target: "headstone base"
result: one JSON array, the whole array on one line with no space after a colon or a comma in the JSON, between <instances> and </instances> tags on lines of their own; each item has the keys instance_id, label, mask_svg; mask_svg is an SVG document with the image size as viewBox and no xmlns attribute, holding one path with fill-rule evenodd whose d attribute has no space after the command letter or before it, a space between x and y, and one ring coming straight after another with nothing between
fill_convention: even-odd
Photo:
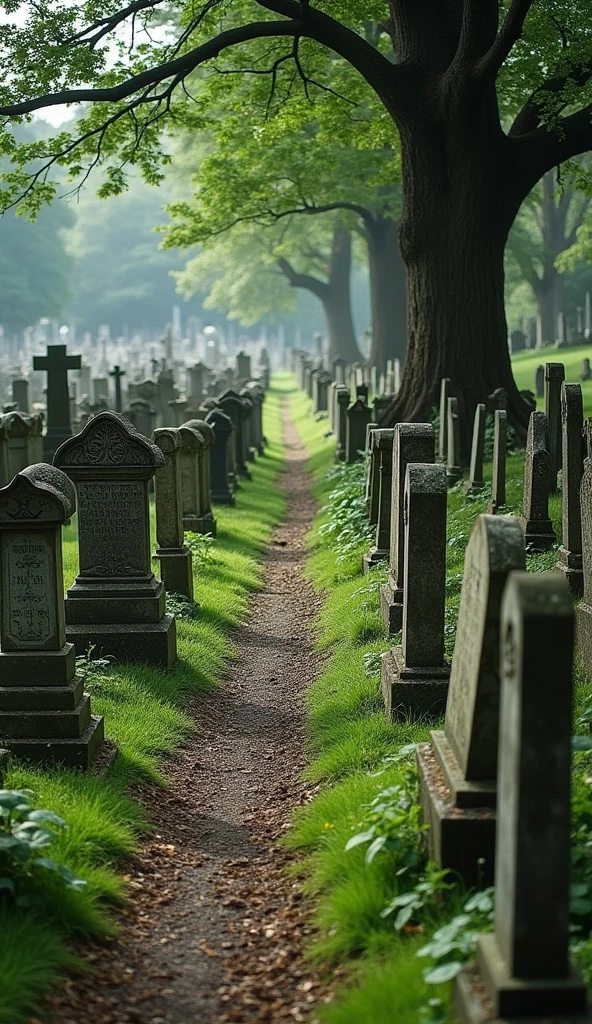
<instances>
[{"instance_id":1,"label":"headstone base","mask_svg":"<svg viewBox=\"0 0 592 1024\"><path fill-rule=\"evenodd\" d=\"M183 595L192 601L194 597L194 589L192 563L192 553L187 547L176 549L157 549L155 555L160 567L160 577L168 594L177 593Z\"/></svg>"},{"instance_id":2,"label":"headstone base","mask_svg":"<svg viewBox=\"0 0 592 1024\"><path fill-rule=\"evenodd\" d=\"M381 656L381 686L387 715L392 719L400 720L407 718L435 719L441 717L445 711L449 683L450 665L411 668L406 666L401 648L395 647Z\"/></svg>"},{"instance_id":3,"label":"headstone base","mask_svg":"<svg viewBox=\"0 0 592 1024\"><path fill-rule=\"evenodd\" d=\"M526 548L528 552L545 552L554 546L557 542L557 537L554 531L550 519L544 520L527 520L522 516L518 518L524 532Z\"/></svg>"},{"instance_id":4,"label":"headstone base","mask_svg":"<svg viewBox=\"0 0 592 1024\"><path fill-rule=\"evenodd\" d=\"M583 596L584 590L584 581L582 559L582 555L573 553L561 545L558 550L557 561L555 568L564 574L572 595L575 599L579 599Z\"/></svg>"},{"instance_id":5,"label":"headstone base","mask_svg":"<svg viewBox=\"0 0 592 1024\"><path fill-rule=\"evenodd\" d=\"M391 583L388 582L380 587L380 597L381 615L389 636L393 636L400 632L402 628L403 610L403 593L402 589L393 587Z\"/></svg>"},{"instance_id":6,"label":"headstone base","mask_svg":"<svg viewBox=\"0 0 592 1024\"><path fill-rule=\"evenodd\" d=\"M236 502L235 496L230 491L225 493L220 493L212 492L211 497L212 504L227 505L234 506Z\"/></svg>"},{"instance_id":7,"label":"headstone base","mask_svg":"<svg viewBox=\"0 0 592 1024\"><path fill-rule=\"evenodd\" d=\"M463 479L463 475L461 467L451 467L446 469L446 475L447 487L451 488Z\"/></svg>"},{"instance_id":8,"label":"headstone base","mask_svg":"<svg viewBox=\"0 0 592 1024\"><path fill-rule=\"evenodd\" d=\"M78 577L72 587L68 590L65 604L66 626L82 625L94 628L95 623L107 623L119 625L134 625L139 623L157 627L165 612L165 587L152 573L151 577L114 582L107 577Z\"/></svg>"},{"instance_id":9,"label":"headstone base","mask_svg":"<svg viewBox=\"0 0 592 1024\"><path fill-rule=\"evenodd\" d=\"M380 564L389 559L389 550L380 549L374 546L363 556L362 563L362 568L363 574L369 574L370 569Z\"/></svg>"},{"instance_id":10,"label":"headstone base","mask_svg":"<svg viewBox=\"0 0 592 1024\"><path fill-rule=\"evenodd\" d=\"M120 662L133 661L152 665L163 668L170 668L176 662L176 624L173 616L165 615L159 623L123 624L68 624L66 630L67 640L75 645L77 655L84 655L90 646L94 646L97 657L109 656Z\"/></svg>"},{"instance_id":11,"label":"headstone base","mask_svg":"<svg viewBox=\"0 0 592 1024\"><path fill-rule=\"evenodd\" d=\"M494 934L486 934L479 937L477 966L466 967L456 978L453 1005L455 1013L461 1024L517 1024L522 1020L531 1024L571 1024L591 1024L592 1016L588 1013L586 988L575 966L567 978L527 980L511 978L501 957Z\"/></svg>"},{"instance_id":12,"label":"headstone base","mask_svg":"<svg viewBox=\"0 0 592 1024\"><path fill-rule=\"evenodd\" d=\"M56 763L85 770L91 766L104 740L104 717L92 716L88 725L80 737L39 738L3 739L3 743L13 755L39 763Z\"/></svg>"},{"instance_id":13,"label":"headstone base","mask_svg":"<svg viewBox=\"0 0 592 1024\"><path fill-rule=\"evenodd\" d=\"M64 687L71 683L74 677L76 668L76 653L72 644L67 644L59 651L48 651L28 653L4 651L0 652L0 678L6 689L12 686L18 688L30 686L31 680L35 680L35 688L39 690L45 687Z\"/></svg>"},{"instance_id":14,"label":"headstone base","mask_svg":"<svg viewBox=\"0 0 592 1024\"><path fill-rule=\"evenodd\" d=\"M447 744L423 743L418 748L417 754L419 773L420 797L424 822L429 825L426 837L429 858L441 867L458 873L469 887L493 884L494 869L496 816L495 807L495 789L484 783L481 793L462 780L458 766L450 763L454 756L450 750L446 751ZM443 770L440 758L448 762L448 771ZM441 732L431 734L439 739L445 735ZM485 863L478 863L481 857Z\"/></svg>"},{"instance_id":15,"label":"headstone base","mask_svg":"<svg viewBox=\"0 0 592 1024\"><path fill-rule=\"evenodd\" d=\"M211 513L210 513L201 517L196 523L193 527L191 531L202 535L210 534L214 537L216 536L217 526L217 522Z\"/></svg>"}]
</instances>

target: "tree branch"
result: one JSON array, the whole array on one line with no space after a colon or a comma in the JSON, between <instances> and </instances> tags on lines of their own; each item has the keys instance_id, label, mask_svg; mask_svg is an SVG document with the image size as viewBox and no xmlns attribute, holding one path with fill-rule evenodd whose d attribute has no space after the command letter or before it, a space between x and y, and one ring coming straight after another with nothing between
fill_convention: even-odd
<instances>
[{"instance_id":1,"label":"tree branch","mask_svg":"<svg viewBox=\"0 0 592 1024\"><path fill-rule=\"evenodd\" d=\"M277 259L277 264L280 270L288 280L291 287L309 290L314 294L323 302L327 296L329 291L329 286L324 282L312 275L297 272L289 261L283 257Z\"/></svg>"},{"instance_id":2,"label":"tree branch","mask_svg":"<svg viewBox=\"0 0 592 1024\"><path fill-rule=\"evenodd\" d=\"M534 0L513 0L503 24L493 44L485 55L477 63L475 67L475 77L481 81L494 79L516 43L521 36L526 18ZM466 0L470 6L482 4L482 0Z\"/></svg>"},{"instance_id":3,"label":"tree branch","mask_svg":"<svg viewBox=\"0 0 592 1024\"><path fill-rule=\"evenodd\" d=\"M541 122L541 101L545 95L558 95L570 81L582 87L592 78L592 62L584 66L571 66L564 72L556 74L535 89L516 117L509 131L510 136L526 135L539 127Z\"/></svg>"},{"instance_id":4,"label":"tree branch","mask_svg":"<svg viewBox=\"0 0 592 1024\"><path fill-rule=\"evenodd\" d=\"M553 129L542 126L526 135L506 140L515 144L514 150L518 182L526 195L546 172L572 158L592 149L592 102L579 111L561 119L558 126Z\"/></svg>"}]
</instances>

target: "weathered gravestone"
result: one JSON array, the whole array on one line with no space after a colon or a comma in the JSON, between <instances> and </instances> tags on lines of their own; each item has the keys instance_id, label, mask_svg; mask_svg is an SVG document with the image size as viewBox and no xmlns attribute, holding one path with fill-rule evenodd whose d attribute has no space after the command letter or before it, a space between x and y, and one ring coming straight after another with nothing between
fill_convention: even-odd
<instances>
[{"instance_id":1,"label":"weathered gravestone","mask_svg":"<svg viewBox=\"0 0 592 1024\"><path fill-rule=\"evenodd\" d=\"M244 381L251 378L251 357L243 351L240 351L236 357L236 375L238 381Z\"/></svg>"},{"instance_id":2,"label":"weathered gravestone","mask_svg":"<svg viewBox=\"0 0 592 1024\"><path fill-rule=\"evenodd\" d=\"M510 339L510 349L513 354L522 351L526 348L526 336L522 330L518 329L511 332Z\"/></svg>"},{"instance_id":3,"label":"weathered gravestone","mask_svg":"<svg viewBox=\"0 0 592 1024\"><path fill-rule=\"evenodd\" d=\"M187 372L189 384L189 393L191 398L201 400L205 392L205 386L209 375L209 371L205 364L199 362L193 366L187 368Z\"/></svg>"},{"instance_id":4,"label":"weathered gravestone","mask_svg":"<svg viewBox=\"0 0 592 1024\"><path fill-rule=\"evenodd\" d=\"M462 1024L480 1024L509 1021L588 1023L586 986L569 957L570 854L571 807L570 803L573 628L573 607L567 584L555 573L533 574L520 572L511 574L504 594L501 616L502 650L495 887L495 933L479 936L476 968L466 968L456 980L455 1010Z\"/></svg>"},{"instance_id":5,"label":"weathered gravestone","mask_svg":"<svg viewBox=\"0 0 592 1024\"><path fill-rule=\"evenodd\" d=\"M458 873L469 887L484 882L489 885L493 878L500 680L499 674L500 620L502 594L510 571L525 569L525 547L523 533L516 518L480 515L475 522L466 551L460 607L452 665L444 731L433 731L431 742L420 745L418 752L421 800L425 820L430 826L427 836L430 859L440 866Z\"/></svg>"},{"instance_id":6,"label":"weathered gravestone","mask_svg":"<svg viewBox=\"0 0 592 1024\"><path fill-rule=\"evenodd\" d=\"M9 479L33 463L31 456L31 444L32 420L28 415L18 412L10 412L2 419L7 433Z\"/></svg>"},{"instance_id":7,"label":"weathered gravestone","mask_svg":"<svg viewBox=\"0 0 592 1024\"><path fill-rule=\"evenodd\" d=\"M406 470L408 465L414 463L428 464L434 462L435 434L431 424L422 424L400 423L394 427L393 444L392 486L389 571L387 581L381 588L381 614L389 635L393 636L401 630L403 618L403 589L405 546L405 530L404 507Z\"/></svg>"},{"instance_id":8,"label":"weathered gravestone","mask_svg":"<svg viewBox=\"0 0 592 1024\"><path fill-rule=\"evenodd\" d=\"M161 451L134 430L129 423L115 413L103 412L89 421L81 433L64 443L54 455L54 464L65 472L76 484L78 504L79 573L66 598L67 637L81 655L93 644L100 654L112 656L119 660L132 660L170 667L176 659L175 618L165 613L165 588L151 570L150 526L148 485L164 461Z\"/></svg>"},{"instance_id":9,"label":"weathered gravestone","mask_svg":"<svg viewBox=\"0 0 592 1024\"><path fill-rule=\"evenodd\" d=\"M0 568L1 594L0 641L1 645L0 728L1 745L15 754L36 761L59 761L75 767L88 768L100 746L104 735L103 719L91 716L90 700L83 690L83 680L77 676L74 646L66 640L64 610L64 589L62 563L62 526L75 512L76 496L72 482L60 471L45 463L26 468L0 491Z\"/></svg>"},{"instance_id":10,"label":"weathered gravestone","mask_svg":"<svg viewBox=\"0 0 592 1024\"><path fill-rule=\"evenodd\" d=\"M369 386L364 381L363 383L357 384L355 390L356 399L361 401L368 405L369 393Z\"/></svg>"},{"instance_id":11,"label":"weathered gravestone","mask_svg":"<svg viewBox=\"0 0 592 1024\"><path fill-rule=\"evenodd\" d=\"M235 501L228 470L229 461L228 450L234 430L232 420L219 408L215 408L206 414L206 422L213 428L214 438L210 453L211 485L211 499L214 504L223 504L234 505Z\"/></svg>"},{"instance_id":12,"label":"weathered gravestone","mask_svg":"<svg viewBox=\"0 0 592 1024\"><path fill-rule=\"evenodd\" d=\"M583 473L580 490L581 526L582 534L582 553L584 588L583 598L577 606L576 621L577 649L583 670L588 677L592 677L592 453L589 446L587 457L584 461ZM589 437L589 425L587 431Z\"/></svg>"},{"instance_id":13,"label":"weathered gravestone","mask_svg":"<svg viewBox=\"0 0 592 1024\"><path fill-rule=\"evenodd\" d=\"M211 453L214 442L214 428L207 420L192 419L183 425L196 431L202 439L201 449L198 453L198 524L193 528L194 532L216 536L217 522L213 515L211 504Z\"/></svg>"},{"instance_id":14,"label":"weathered gravestone","mask_svg":"<svg viewBox=\"0 0 592 1024\"><path fill-rule=\"evenodd\" d=\"M155 428L157 417L156 409L146 399L134 399L130 404L126 417L140 434L148 439L151 438Z\"/></svg>"},{"instance_id":15,"label":"weathered gravestone","mask_svg":"<svg viewBox=\"0 0 592 1024\"><path fill-rule=\"evenodd\" d=\"M13 402L16 404L19 411L26 414L30 412L29 403L29 380L25 378L21 378L12 380L12 394Z\"/></svg>"},{"instance_id":16,"label":"weathered gravestone","mask_svg":"<svg viewBox=\"0 0 592 1024\"><path fill-rule=\"evenodd\" d=\"M381 418L388 408L392 401L394 396L390 394L385 394L383 393L375 397L372 408L373 408L373 419L380 425Z\"/></svg>"},{"instance_id":17,"label":"weathered gravestone","mask_svg":"<svg viewBox=\"0 0 592 1024\"><path fill-rule=\"evenodd\" d=\"M485 487L483 475L484 452L486 421L486 405L480 402L476 408L474 420L469 477L465 485L468 494L479 494Z\"/></svg>"},{"instance_id":18,"label":"weathered gravestone","mask_svg":"<svg viewBox=\"0 0 592 1024\"><path fill-rule=\"evenodd\" d=\"M536 367L535 376L535 393L537 398L541 398L544 397L545 391L545 368L542 364Z\"/></svg>"},{"instance_id":19,"label":"weathered gravestone","mask_svg":"<svg viewBox=\"0 0 592 1024\"><path fill-rule=\"evenodd\" d=\"M341 358L338 358L333 361L333 375L334 379L337 384L345 384L346 372L347 361Z\"/></svg>"},{"instance_id":20,"label":"weathered gravestone","mask_svg":"<svg viewBox=\"0 0 592 1024\"><path fill-rule=\"evenodd\" d=\"M251 437L251 441L259 455L264 454L266 440L263 428L263 407L265 400L265 390L258 382L250 382L245 390L253 404L250 420Z\"/></svg>"},{"instance_id":21,"label":"weathered gravestone","mask_svg":"<svg viewBox=\"0 0 592 1024\"><path fill-rule=\"evenodd\" d=\"M592 377L592 370L589 357L582 360L582 368L580 376L581 380L584 381L590 380Z\"/></svg>"},{"instance_id":22,"label":"weathered gravestone","mask_svg":"<svg viewBox=\"0 0 592 1024\"><path fill-rule=\"evenodd\" d=\"M375 526L378 516L378 500L379 488L378 469L380 458L379 452L374 450L372 436L372 432L377 429L377 423L371 422L366 424L366 433L364 450L365 456L365 502L368 509L369 522Z\"/></svg>"},{"instance_id":23,"label":"weathered gravestone","mask_svg":"<svg viewBox=\"0 0 592 1024\"><path fill-rule=\"evenodd\" d=\"M336 461L346 461L347 414L350 402L350 392L348 386L339 386L336 391L335 396L336 407L335 416L336 450Z\"/></svg>"},{"instance_id":24,"label":"weathered gravestone","mask_svg":"<svg viewBox=\"0 0 592 1024\"><path fill-rule=\"evenodd\" d=\"M347 408L346 419L346 436L345 443L347 463L351 464L361 458L365 450L366 434L366 427L370 421L371 413L365 401L358 399Z\"/></svg>"},{"instance_id":25,"label":"weathered gravestone","mask_svg":"<svg viewBox=\"0 0 592 1024\"><path fill-rule=\"evenodd\" d=\"M582 597L584 588L582 558L582 532L580 498L580 491L583 469L583 398L580 384L563 384L561 394L562 434L562 543L559 548L556 568L564 573L573 596L577 599Z\"/></svg>"},{"instance_id":26,"label":"weathered gravestone","mask_svg":"<svg viewBox=\"0 0 592 1024\"><path fill-rule=\"evenodd\" d=\"M494 416L494 433L492 479L492 499L490 510L491 514L496 514L500 508L504 507L506 503L506 469L507 447L507 413L505 409L496 409Z\"/></svg>"},{"instance_id":27,"label":"weathered gravestone","mask_svg":"<svg viewBox=\"0 0 592 1024\"><path fill-rule=\"evenodd\" d=\"M165 463L155 470L156 535L157 541L156 557L159 563L161 577L167 592L181 594L193 601L194 591L191 551L184 544L180 454L182 441L179 430L169 428L162 428L155 431L153 444L161 450Z\"/></svg>"},{"instance_id":28,"label":"weathered gravestone","mask_svg":"<svg viewBox=\"0 0 592 1024\"><path fill-rule=\"evenodd\" d=\"M219 396L218 400L223 412L230 418L234 426L235 471L238 476L249 479L251 478L251 473L247 465L246 412L245 405L240 395L231 389L227 389Z\"/></svg>"},{"instance_id":29,"label":"weathered gravestone","mask_svg":"<svg viewBox=\"0 0 592 1024\"><path fill-rule=\"evenodd\" d=\"M452 487L462 479L463 475L460 463L460 423L458 411L458 401L456 397L449 397L447 401L448 408L447 417L447 457L446 472L447 486Z\"/></svg>"},{"instance_id":30,"label":"weathered gravestone","mask_svg":"<svg viewBox=\"0 0 592 1024\"><path fill-rule=\"evenodd\" d=\"M547 421L546 414L535 410L531 415L528 429L524 471L523 506L523 514L520 520L524 530L527 549L534 552L547 550L555 544L557 539L549 516L549 472L550 460Z\"/></svg>"},{"instance_id":31,"label":"weathered gravestone","mask_svg":"<svg viewBox=\"0 0 592 1024\"><path fill-rule=\"evenodd\" d=\"M393 648L381 657L381 686L387 714L393 718L439 717L445 709L450 669L444 655L444 630L446 563L446 508L447 500L446 471L442 465L409 464L406 471L404 516L405 520L405 547L402 646Z\"/></svg>"},{"instance_id":32,"label":"weathered gravestone","mask_svg":"<svg viewBox=\"0 0 592 1024\"><path fill-rule=\"evenodd\" d=\"M204 444L203 434L188 424L184 424L179 430L181 445L179 456L182 498L182 515L183 527L185 531L199 533L201 524L200 507L200 483L199 462Z\"/></svg>"},{"instance_id":33,"label":"weathered gravestone","mask_svg":"<svg viewBox=\"0 0 592 1024\"><path fill-rule=\"evenodd\" d=\"M47 408L47 427L44 439L44 458L50 462L55 451L72 433L71 427L70 404L68 385L68 371L81 368L81 355L68 356L65 344L48 346L46 356L33 356L33 369L47 372L46 404Z\"/></svg>"},{"instance_id":34,"label":"weathered gravestone","mask_svg":"<svg viewBox=\"0 0 592 1024\"><path fill-rule=\"evenodd\" d=\"M126 374L119 365L115 365L113 370L108 375L113 378L114 382L115 398L115 411L121 413L123 409L122 396L122 379Z\"/></svg>"},{"instance_id":35,"label":"weathered gravestone","mask_svg":"<svg viewBox=\"0 0 592 1024\"><path fill-rule=\"evenodd\" d=\"M547 419L549 443L549 493L556 493L558 488L557 476L562 464L561 417L561 387L565 377L565 368L563 363L547 363L545 367L545 412Z\"/></svg>"},{"instance_id":36,"label":"weathered gravestone","mask_svg":"<svg viewBox=\"0 0 592 1024\"><path fill-rule=\"evenodd\" d=\"M372 456L378 459L375 470L375 488L377 492L377 505L375 543L363 557L363 574L369 573L370 568L390 558L390 531L392 500L392 477L394 429L375 429L371 434Z\"/></svg>"},{"instance_id":37,"label":"weathered gravestone","mask_svg":"<svg viewBox=\"0 0 592 1024\"><path fill-rule=\"evenodd\" d=\"M446 464L448 451L448 400L451 395L451 378L441 378L440 390L439 421L438 450L439 461Z\"/></svg>"},{"instance_id":38,"label":"weathered gravestone","mask_svg":"<svg viewBox=\"0 0 592 1024\"><path fill-rule=\"evenodd\" d=\"M94 404L98 406L103 406L108 409L110 396L109 395L109 382L107 377L99 377L97 378L93 378L93 396Z\"/></svg>"}]
</instances>

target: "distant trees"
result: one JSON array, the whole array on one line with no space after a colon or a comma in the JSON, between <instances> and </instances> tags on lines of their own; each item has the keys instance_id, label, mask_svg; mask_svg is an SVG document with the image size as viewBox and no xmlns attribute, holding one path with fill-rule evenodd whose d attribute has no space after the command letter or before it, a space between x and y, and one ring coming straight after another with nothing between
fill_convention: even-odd
<instances>
[{"instance_id":1,"label":"distant trees","mask_svg":"<svg viewBox=\"0 0 592 1024\"><path fill-rule=\"evenodd\" d=\"M42 317L61 319L65 317L71 296L72 256L67 252L63 231L74 223L74 216L65 204L56 204L41 211L35 224L9 210L0 220L0 321L6 333L13 334L33 325Z\"/></svg>"}]
</instances>

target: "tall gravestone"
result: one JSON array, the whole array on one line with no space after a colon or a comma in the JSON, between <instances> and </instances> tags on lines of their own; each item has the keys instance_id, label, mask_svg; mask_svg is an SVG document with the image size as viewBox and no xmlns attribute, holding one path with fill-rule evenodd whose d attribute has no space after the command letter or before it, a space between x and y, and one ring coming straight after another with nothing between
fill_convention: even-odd
<instances>
[{"instance_id":1,"label":"tall gravestone","mask_svg":"<svg viewBox=\"0 0 592 1024\"><path fill-rule=\"evenodd\" d=\"M416 463L428 464L434 462L435 434L431 424L419 424L403 423L395 425L393 439L392 486L389 571L386 584L381 587L381 614L389 635L393 636L401 630L403 618L403 589L405 546L405 531L404 506L406 469L409 464Z\"/></svg>"},{"instance_id":2,"label":"tall gravestone","mask_svg":"<svg viewBox=\"0 0 592 1024\"><path fill-rule=\"evenodd\" d=\"M481 873L484 881L492 882L495 841L495 811L498 746L500 681L499 672L500 622L502 594L510 571L525 569L525 546L522 530L517 518L480 515L475 522L466 551L461 597L444 730L432 732L431 743L422 744L418 750L421 799L425 820L430 826L428 838L430 860L458 873L468 885L478 884Z\"/></svg>"},{"instance_id":3,"label":"tall gravestone","mask_svg":"<svg viewBox=\"0 0 592 1024\"><path fill-rule=\"evenodd\" d=\"M462 1024L484 1024L492 1021L589 1022L587 989L569 955L570 932L571 776L573 604L566 582L556 573L511 573L503 598L501 615L502 653L495 887L495 931L479 937L476 968L465 968L456 980L455 1009Z\"/></svg>"},{"instance_id":4,"label":"tall gravestone","mask_svg":"<svg viewBox=\"0 0 592 1024\"><path fill-rule=\"evenodd\" d=\"M232 421L221 409L215 408L206 414L206 422L213 428L214 434L213 444L210 450L211 486L211 499L214 504L221 504L234 505L235 501L228 470L228 446L232 439L234 428Z\"/></svg>"},{"instance_id":5,"label":"tall gravestone","mask_svg":"<svg viewBox=\"0 0 592 1024\"><path fill-rule=\"evenodd\" d=\"M577 599L583 596L582 534L580 492L583 469L583 398L580 384L563 384L561 394L562 436L562 543L558 550L557 569L564 573L573 596Z\"/></svg>"},{"instance_id":6,"label":"tall gravestone","mask_svg":"<svg viewBox=\"0 0 592 1024\"><path fill-rule=\"evenodd\" d=\"M336 409L335 417L336 437L336 461L346 461L347 412L350 404L350 392L348 386L339 386L336 391L335 395Z\"/></svg>"},{"instance_id":7,"label":"tall gravestone","mask_svg":"<svg viewBox=\"0 0 592 1024\"><path fill-rule=\"evenodd\" d=\"M538 365L535 372L535 394L537 398L543 398L545 393L545 367L542 365Z\"/></svg>"},{"instance_id":8,"label":"tall gravestone","mask_svg":"<svg viewBox=\"0 0 592 1024\"><path fill-rule=\"evenodd\" d=\"M52 345L47 348L46 356L33 356L33 369L47 372L46 402L47 412L47 425L44 440L44 458L50 462L55 451L72 434L68 382L68 371L81 368L81 355L68 356L66 345Z\"/></svg>"},{"instance_id":9,"label":"tall gravestone","mask_svg":"<svg viewBox=\"0 0 592 1024\"><path fill-rule=\"evenodd\" d=\"M468 494L478 494L485 488L483 471L486 419L486 405L479 402L475 412L470 465L469 478L465 485Z\"/></svg>"},{"instance_id":10,"label":"tall gravestone","mask_svg":"<svg viewBox=\"0 0 592 1024\"><path fill-rule=\"evenodd\" d=\"M186 422L185 426L197 431L203 441L200 449L198 460L199 523L195 532L216 536L217 524L212 512L211 501L211 452L214 441L214 430L211 424L205 420L194 419Z\"/></svg>"},{"instance_id":11,"label":"tall gravestone","mask_svg":"<svg viewBox=\"0 0 592 1024\"><path fill-rule=\"evenodd\" d=\"M588 456L584 461L584 465L580 491L581 526L582 532L582 554L584 589L583 598L577 606L576 619L576 631L578 652L584 673L592 678L592 454L589 450Z\"/></svg>"},{"instance_id":12,"label":"tall gravestone","mask_svg":"<svg viewBox=\"0 0 592 1024\"><path fill-rule=\"evenodd\" d=\"M525 535L525 542L529 551L538 552L546 551L556 543L556 536L549 515L549 475L550 459L547 420L545 413L535 410L531 415L528 429L524 471L523 510L521 521Z\"/></svg>"},{"instance_id":13,"label":"tall gravestone","mask_svg":"<svg viewBox=\"0 0 592 1024\"><path fill-rule=\"evenodd\" d=\"M439 424L438 453L440 462L446 463L448 450L448 433L447 429L448 421L448 398L451 397L451 378L442 378L440 388Z\"/></svg>"},{"instance_id":14,"label":"tall gravestone","mask_svg":"<svg viewBox=\"0 0 592 1024\"><path fill-rule=\"evenodd\" d=\"M83 655L91 644L98 652L118 659L144 662L170 667L176 659L175 618L165 613L165 588L151 570L150 522L148 485L164 461L161 451L134 430L129 423L115 413L104 412L91 419L80 433L63 444L54 455L54 464L65 472L76 485L78 504L79 573L66 598L67 637Z\"/></svg>"},{"instance_id":15,"label":"tall gravestone","mask_svg":"<svg viewBox=\"0 0 592 1024\"><path fill-rule=\"evenodd\" d=\"M345 443L346 453L346 461L351 464L360 459L365 447L367 425L370 421L371 414L366 402L359 398L347 408L346 419L346 439Z\"/></svg>"},{"instance_id":16,"label":"tall gravestone","mask_svg":"<svg viewBox=\"0 0 592 1024\"><path fill-rule=\"evenodd\" d=\"M225 414L230 417L234 426L234 437L236 464L235 470L238 476L250 479L251 473L247 466L246 414L245 406L239 394L231 389L227 389L219 397L219 404Z\"/></svg>"},{"instance_id":17,"label":"tall gravestone","mask_svg":"<svg viewBox=\"0 0 592 1024\"><path fill-rule=\"evenodd\" d=\"M12 380L12 394L13 402L16 403L18 410L23 413L28 414L30 410L29 385L29 380L25 378L20 378Z\"/></svg>"},{"instance_id":18,"label":"tall gravestone","mask_svg":"<svg viewBox=\"0 0 592 1024\"><path fill-rule=\"evenodd\" d=\"M375 543L363 557L363 572L368 573L371 568L390 557L390 534L392 499L392 474L394 429L375 429L372 435L373 453L379 457L376 469L378 497L376 522Z\"/></svg>"},{"instance_id":19,"label":"tall gravestone","mask_svg":"<svg viewBox=\"0 0 592 1024\"><path fill-rule=\"evenodd\" d=\"M180 455L181 447L181 436L178 430L170 428L160 428L154 432L154 445L162 452L164 463L155 472L156 536L157 542L156 557L159 564L161 577L167 592L181 594L193 601L194 591L191 552L184 543Z\"/></svg>"},{"instance_id":20,"label":"tall gravestone","mask_svg":"<svg viewBox=\"0 0 592 1024\"><path fill-rule=\"evenodd\" d=\"M371 524L375 525L378 517L378 506L379 484L378 468L380 459L379 452L374 449L372 433L379 426L373 422L366 423L366 436L364 449L365 455L365 500L368 510L369 520Z\"/></svg>"},{"instance_id":21,"label":"tall gravestone","mask_svg":"<svg viewBox=\"0 0 592 1024\"><path fill-rule=\"evenodd\" d=\"M182 504L182 515L183 527L185 531L199 533L201 524L200 507L200 483L199 464L204 444L204 439L202 434L192 426L185 424L179 429L181 443L179 455L179 461L181 480Z\"/></svg>"},{"instance_id":22,"label":"tall gravestone","mask_svg":"<svg viewBox=\"0 0 592 1024\"><path fill-rule=\"evenodd\" d=\"M402 645L391 649L381 658L381 686L387 714L392 718L440 717L446 705L450 668L444 656L444 634L446 559L446 516L447 492L445 467L438 465L408 464L406 472L404 511L405 527L405 559L404 563Z\"/></svg>"},{"instance_id":23,"label":"tall gravestone","mask_svg":"<svg viewBox=\"0 0 592 1024\"><path fill-rule=\"evenodd\" d=\"M561 418L561 388L565 378L565 368L563 363L546 363L545 368L545 412L547 419L549 443L549 493L556 493L558 485L557 480L558 472L561 468L562 461Z\"/></svg>"},{"instance_id":24,"label":"tall gravestone","mask_svg":"<svg viewBox=\"0 0 592 1024\"><path fill-rule=\"evenodd\" d=\"M458 399L455 397L448 397L447 430L447 456L446 471L447 487L454 487L463 477L462 469L460 463L460 423L458 409Z\"/></svg>"},{"instance_id":25,"label":"tall gravestone","mask_svg":"<svg viewBox=\"0 0 592 1024\"><path fill-rule=\"evenodd\" d=\"M492 477L492 499L490 510L491 514L496 514L506 503L506 469L507 447L507 413L505 409L496 409L494 416L494 435Z\"/></svg>"},{"instance_id":26,"label":"tall gravestone","mask_svg":"<svg viewBox=\"0 0 592 1024\"><path fill-rule=\"evenodd\" d=\"M101 744L104 734L103 718L91 717L90 698L84 694L83 681L76 673L75 649L66 639L65 627L61 529L76 509L76 495L71 481L60 471L44 463L26 468L0 491L0 582L1 586L0 651L1 680L0 691L0 745L18 755L34 761L54 761L88 769Z\"/></svg>"}]
</instances>

